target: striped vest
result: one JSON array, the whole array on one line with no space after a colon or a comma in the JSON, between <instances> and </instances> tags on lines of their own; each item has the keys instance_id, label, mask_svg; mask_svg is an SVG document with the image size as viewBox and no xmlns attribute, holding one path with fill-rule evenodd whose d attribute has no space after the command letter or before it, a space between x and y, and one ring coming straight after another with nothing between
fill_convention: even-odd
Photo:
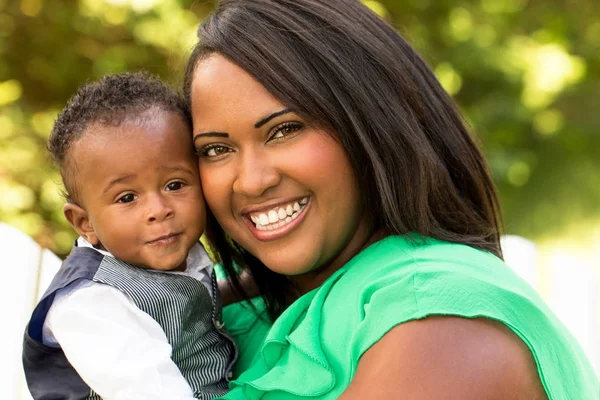
<instances>
[{"instance_id":1,"label":"striped vest","mask_svg":"<svg viewBox=\"0 0 600 400\"><path fill-rule=\"evenodd\" d=\"M127 295L139 309L151 316L162 328L172 348L172 358L198 399L211 399L226 394L228 385L226 378L236 357L236 351L233 342L225 331L221 322L221 307L218 288L213 274L213 299L201 282L189 276L150 271L135 267L86 247L74 247L33 312L25 333L23 348L23 363L28 386L35 400L63 399L67 400L102 399L88 387L69 363L61 349L44 345L42 339L42 328L56 292L74 282L85 280L111 285Z\"/></svg>"}]
</instances>

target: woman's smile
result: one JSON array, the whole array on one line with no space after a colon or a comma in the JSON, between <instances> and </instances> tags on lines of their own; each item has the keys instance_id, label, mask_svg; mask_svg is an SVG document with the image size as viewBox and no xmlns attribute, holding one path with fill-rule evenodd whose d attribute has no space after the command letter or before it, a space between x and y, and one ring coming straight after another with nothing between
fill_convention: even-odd
<instances>
[{"instance_id":1,"label":"woman's smile","mask_svg":"<svg viewBox=\"0 0 600 400\"><path fill-rule=\"evenodd\" d=\"M259 240L265 241L278 239L292 232L296 227L302 223L309 207L309 197L302 197L301 199L292 201L265 208L259 211L252 211L243 214L253 235Z\"/></svg>"}]
</instances>

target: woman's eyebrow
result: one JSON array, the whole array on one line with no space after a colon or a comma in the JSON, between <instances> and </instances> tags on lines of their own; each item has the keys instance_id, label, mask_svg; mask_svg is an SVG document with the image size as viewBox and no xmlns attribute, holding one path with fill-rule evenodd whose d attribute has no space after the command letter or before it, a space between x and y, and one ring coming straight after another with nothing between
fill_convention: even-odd
<instances>
[{"instance_id":1,"label":"woman's eyebrow","mask_svg":"<svg viewBox=\"0 0 600 400\"><path fill-rule=\"evenodd\" d=\"M228 138L229 136L229 134L225 132L204 132L202 133L198 133L195 135L194 135L193 139L194 143L198 138L203 137L215 137Z\"/></svg>"},{"instance_id":2,"label":"woman's eyebrow","mask_svg":"<svg viewBox=\"0 0 600 400\"><path fill-rule=\"evenodd\" d=\"M291 109L287 108L282 110L275 112L261 119L255 123L254 127L259 128L274 118L294 111ZM225 132L220 132L217 131L213 132L208 132L198 133L194 135L193 140L194 141L201 137L215 137L228 138L229 134Z\"/></svg>"},{"instance_id":3,"label":"woman's eyebrow","mask_svg":"<svg viewBox=\"0 0 600 400\"><path fill-rule=\"evenodd\" d=\"M288 108L273 113L263 118L257 122L254 126L255 128L259 128L274 118L279 116L293 111L294 110Z\"/></svg>"}]
</instances>

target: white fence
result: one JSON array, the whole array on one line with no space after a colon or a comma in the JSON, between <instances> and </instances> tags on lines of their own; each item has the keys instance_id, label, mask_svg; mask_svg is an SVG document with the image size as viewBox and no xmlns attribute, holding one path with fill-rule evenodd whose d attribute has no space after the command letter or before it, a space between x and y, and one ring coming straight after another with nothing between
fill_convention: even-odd
<instances>
[{"instance_id":1,"label":"white fence","mask_svg":"<svg viewBox=\"0 0 600 400\"><path fill-rule=\"evenodd\" d=\"M550 307L571 332L579 342L595 367L596 372L600 377L600 283L598 277L589 265L579 265L568 259L550 265L549 269L542 271L547 275L545 290L541 290L543 286L539 280L541 274L536 246L533 242L521 237L508 235L502 238L502 246L506 263L518 273L522 278L539 291Z\"/></svg>"},{"instance_id":2,"label":"white fence","mask_svg":"<svg viewBox=\"0 0 600 400\"><path fill-rule=\"evenodd\" d=\"M0 340L2 344L2 357L0 361L0 399L19 400L32 399L26 387L21 361L21 346L25 326L38 299L50 282L53 276L60 266L61 260L48 250L42 250L38 244L28 236L16 229L0 222L0 266L5 272L5 278L0 281L0 304L2 308L3 324Z\"/></svg>"},{"instance_id":3,"label":"white fence","mask_svg":"<svg viewBox=\"0 0 600 400\"><path fill-rule=\"evenodd\" d=\"M42 249L29 236L10 226L0 223L0 265L6 273L0 284L0 302L2 306L3 324L0 340L2 348L2 357L0 361L0 399L25 400L31 399L25 384L21 361L21 346L24 329L33 307L60 266L61 260L48 250ZM592 271L580 266L566 263L550 270L550 288L545 297L551 307L577 338L600 374L600 347L599 286L598 279ZM539 289L537 250L534 243L518 236L504 236L502 244L506 261L515 271L534 287Z\"/></svg>"}]
</instances>

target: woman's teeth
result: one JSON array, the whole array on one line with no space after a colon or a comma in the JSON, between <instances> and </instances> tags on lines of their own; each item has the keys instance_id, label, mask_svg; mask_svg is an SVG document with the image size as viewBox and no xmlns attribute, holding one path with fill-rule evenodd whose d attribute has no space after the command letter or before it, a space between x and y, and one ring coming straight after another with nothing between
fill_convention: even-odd
<instances>
[{"instance_id":1,"label":"woman's teeth","mask_svg":"<svg viewBox=\"0 0 600 400\"><path fill-rule=\"evenodd\" d=\"M277 207L265 213L261 213L251 214L250 217L258 230L272 230L280 227L292 221L297 217L308 202L308 196L299 201L288 204L287 206Z\"/></svg>"}]
</instances>

